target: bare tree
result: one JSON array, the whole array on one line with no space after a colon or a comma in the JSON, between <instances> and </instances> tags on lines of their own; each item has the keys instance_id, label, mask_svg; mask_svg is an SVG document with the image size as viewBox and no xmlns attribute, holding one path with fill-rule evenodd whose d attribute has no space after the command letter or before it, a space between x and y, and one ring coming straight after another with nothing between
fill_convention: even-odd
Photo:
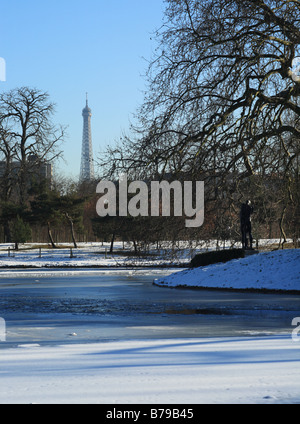
<instances>
[{"instance_id":1,"label":"bare tree","mask_svg":"<svg viewBox=\"0 0 300 424\"><path fill-rule=\"evenodd\" d=\"M124 137L120 144L110 149L103 163L109 166L110 172L122 169L142 169L151 171L170 172L177 162L177 169L197 175L206 175L215 193L230 185L234 192L235 181L254 175L270 175L275 172L291 183L286 185L288 191L293 186L295 165L299 157L300 121L300 77L295 69L295 59L300 53L300 2L296 0L166 0L165 22L157 32L158 47L155 55L151 60L147 76L149 85L143 105L137 112L138 123L134 128L133 136ZM285 214L285 207L292 199L291 195L282 194L282 218Z\"/></svg>"},{"instance_id":2,"label":"bare tree","mask_svg":"<svg viewBox=\"0 0 300 424\"><path fill-rule=\"evenodd\" d=\"M1 212L0 217L4 230L4 237L7 242L11 241L10 223L15 219L17 211L22 220L29 205L29 192L36 181L41 181L41 166L51 162L61 154L59 147L64 138L64 128L55 126L51 120L54 110L54 105L49 100L49 95L39 90L26 87L22 87L0 95L0 202Z\"/></svg>"},{"instance_id":3,"label":"bare tree","mask_svg":"<svg viewBox=\"0 0 300 424\"><path fill-rule=\"evenodd\" d=\"M0 152L4 155L7 166L10 166L12 158L19 163L13 174L17 177L21 204L26 203L26 194L28 187L28 179L30 172L43 162L50 162L63 153L57 148L64 137L64 128L55 126L52 122L51 118L54 112L54 104L49 101L49 95L39 90L26 87L22 87L0 95L0 115L1 145Z\"/></svg>"},{"instance_id":4,"label":"bare tree","mask_svg":"<svg viewBox=\"0 0 300 424\"><path fill-rule=\"evenodd\" d=\"M11 135L7 129L0 126L0 156L2 160L0 170L1 174L0 175L0 179L1 199L3 202L7 202L10 196L14 182L13 183L11 164L16 152L15 151Z\"/></svg>"},{"instance_id":5,"label":"bare tree","mask_svg":"<svg viewBox=\"0 0 300 424\"><path fill-rule=\"evenodd\" d=\"M238 166L248 174L255 173L255 159L275 143L283 144L285 135L292 135L298 139L300 135L299 123L300 109L299 103L300 91L300 79L293 78L292 66L300 45L300 3L296 0L208 0L167 0L166 21L157 35L160 45L148 71L149 89L145 101L139 112L141 127L138 140L131 145L137 155L130 154L132 163L137 162L146 164L155 162L163 165L180 152L185 151L187 158L198 156L201 151L209 152L211 160L217 153L223 170L229 171ZM130 158L123 149L123 157L119 156L120 160L130 162ZM286 152L282 149L281 154L295 156L295 152ZM294 126L287 122L291 115L294 119Z\"/></svg>"}]
</instances>

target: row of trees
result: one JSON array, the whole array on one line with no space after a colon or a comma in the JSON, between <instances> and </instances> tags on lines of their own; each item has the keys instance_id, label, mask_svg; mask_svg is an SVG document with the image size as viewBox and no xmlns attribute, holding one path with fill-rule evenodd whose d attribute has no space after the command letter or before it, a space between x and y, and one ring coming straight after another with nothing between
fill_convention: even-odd
<instances>
[{"instance_id":1,"label":"row of trees","mask_svg":"<svg viewBox=\"0 0 300 424\"><path fill-rule=\"evenodd\" d=\"M63 181L54 181L51 190L44 180L28 189L28 202L25 208L21 208L19 204L11 202L7 203L1 203L1 223L9 223L9 233L11 238L2 240L18 243L28 241L47 242L54 248L61 242L70 241L77 248L77 241L106 241L111 243L111 251L113 251L114 241L118 239L133 242L136 253L154 244L159 248L167 240L171 241L175 247L179 240L202 241L214 239L218 240L220 245L224 242L230 240L234 242L240 241L239 212L240 205L245 191L255 200L254 204L255 208L253 231L255 238L280 238L280 224L282 212L280 200L281 196L280 191L287 191L281 179L275 178L266 179L263 186L260 177L253 176L246 181L240 182L237 192L233 193L223 192L222 200L219 196L205 203L205 218L204 225L199 228L185 228L185 217L117 217L110 217L100 218L96 213L96 203L99 196L95 194L96 181L81 184ZM290 207L287 212L284 228L286 237L292 237L295 241L295 245L299 237L297 211ZM212 190L208 186L206 195Z\"/></svg>"},{"instance_id":2,"label":"row of trees","mask_svg":"<svg viewBox=\"0 0 300 424\"><path fill-rule=\"evenodd\" d=\"M162 245L165 240L171 241L176 246L178 241L185 240L193 242L199 240L199 245L204 244L212 239L217 240L220 246L227 241L234 243L241 243L241 235L239 214L242 203L245 199L245 192L254 205L253 224L253 234L256 241L260 239L279 239L282 246L287 242L288 237L292 239L295 246L298 245L299 235L299 211L297 207L299 201L283 203L284 196L289 192L285 181L277 176L264 177L263 181L260 175L254 175L235 183L231 181L240 177L232 175L232 179L227 188L219 191L220 187L219 182L215 187L211 187L211 180L203 175L198 180L206 179L205 194L205 214L203 227L195 228L185 228L186 216L178 217L171 212L171 217L108 217L102 218L96 217L92 219L94 232L99 239L107 241L117 239L132 241L136 249L146 250L149 245ZM297 187L293 187L293 193L297 193ZM232 192L232 184L236 186ZM298 178L295 184L300 183Z\"/></svg>"}]
</instances>

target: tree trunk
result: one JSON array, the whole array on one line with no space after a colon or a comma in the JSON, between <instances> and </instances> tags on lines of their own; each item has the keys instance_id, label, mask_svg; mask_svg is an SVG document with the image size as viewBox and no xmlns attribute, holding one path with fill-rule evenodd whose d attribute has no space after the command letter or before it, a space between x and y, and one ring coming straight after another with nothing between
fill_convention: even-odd
<instances>
[{"instance_id":1,"label":"tree trunk","mask_svg":"<svg viewBox=\"0 0 300 424\"><path fill-rule=\"evenodd\" d=\"M115 232L113 232L111 242L110 249L110 253L113 253L113 247L115 236Z\"/></svg>"},{"instance_id":2,"label":"tree trunk","mask_svg":"<svg viewBox=\"0 0 300 424\"><path fill-rule=\"evenodd\" d=\"M137 254L137 244L135 240L133 240L134 249L134 253Z\"/></svg>"},{"instance_id":3,"label":"tree trunk","mask_svg":"<svg viewBox=\"0 0 300 424\"><path fill-rule=\"evenodd\" d=\"M65 213L65 215L70 224L70 227L72 239L75 249L76 248L78 247L76 241L74 231L74 227L72 218L67 214L69 213Z\"/></svg>"},{"instance_id":4,"label":"tree trunk","mask_svg":"<svg viewBox=\"0 0 300 424\"><path fill-rule=\"evenodd\" d=\"M284 245L287 241L285 230L284 231L283 224L285 215L287 207L286 204L282 212L279 223L280 228L281 236L280 240L281 248L284 249ZM281 242L282 237L283 237L283 241Z\"/></svg>"},{"instance_id":5,"label":"tree trunk","mask_svg":"<svg viewBox=\"0 0 300 424\"><path fill-rule=\"evenodd\" d=\"M47 226L48 236L51 244L52 246L52 248L56 248L56 246L52 236L52 233L50 228L50 224L48 221Z\"/></svg>"}]
</instances>

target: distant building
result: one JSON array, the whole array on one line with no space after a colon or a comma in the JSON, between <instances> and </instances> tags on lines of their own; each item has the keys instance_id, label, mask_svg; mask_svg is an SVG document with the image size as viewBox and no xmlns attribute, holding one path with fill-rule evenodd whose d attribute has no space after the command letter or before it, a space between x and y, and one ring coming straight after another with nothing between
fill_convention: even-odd
<instances>
[{"instance_id":1,"label":"distant building","mask_svg":"<svg viewBox=\"0 0 300 424\"><path fill-rule=\"evenodd\" d=\"M80 181L89 181L94 179L94 171L93 154L92 143L91 122L91 118L92 114L91 110L88 106L88 98L86 98L86 107L82 110L83 122L83 128L82 147L81 162L80 177Z\"/></svg>"},{"instance_id":2,"label":"distant building","mask_svg":"<svg viewBox=\"0 0 300 424\"><path fill-rule=\"evenodd\" d=\"M52 164L44 161L39 161L37 155L29 155L27 165L28 178L30 179L33 177L39 178L39 180L44 179L46 180L49 186L51 186L52 180L52 173L53 169ZM17 178L20 170L21 165L21 161L14 161L10 162L9 167L9 171L7 168L7 163L4 161L0 161L0 178L3 178L8 171L11 180Z\"/></svg>"}]
</instances>

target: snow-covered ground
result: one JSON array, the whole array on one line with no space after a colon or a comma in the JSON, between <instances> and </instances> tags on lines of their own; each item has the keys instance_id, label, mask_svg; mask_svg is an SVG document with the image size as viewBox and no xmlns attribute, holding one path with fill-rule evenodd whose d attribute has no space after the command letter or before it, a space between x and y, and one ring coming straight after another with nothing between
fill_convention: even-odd
<instances>
[{"instance_id":1,"label":"snow-covered ground","mask_svg":"<svg viewBox=\"0 0 300 424\"><path fill-rule=\"evenodd\" d=\"M138 411L138 404L171 404L234 403L300 403L300 344L293 341L291 337L278 336L262 338L226 338L123 341L98 344L77 344L49 347L41 347L37 345L20 346L14 349L0 350L1 375L0 396L0 403L64 403L135 404Z\"/></svg>"},{"instance_id":2,"label":"snow-covered ground","mask_svg":"<svg viewBox=\"0 0 300 424\"><path fill-rule=\"evenodd\" d=\"M76 250L70 243L66 244L61 243L59 249L53 249L46 245L40 245L41 249L34 244L21 245L19 251L14 251L12 244L0 244L0 268L31 267L31 268L60 267L75 267L79 268L96 267L122 267L153 266L175 266L189 263L194 250L184 248L174 251L167 245L159 250L153 249L149 255L133 255L133 247L131 243L116 242L114 245L114 253L109 253L110 243L78 243L78 247Z\"/></svg>"},{"instance_id":3,"label":"snow-covered ground","mask_svg":"<svg viewBox=\"0 0 300 424\"><path fill-rule=\"evenodd\" d=\"M300 249L287 249L256 254L225 263L190 269L186 269L172 274L168 276L155 280L155 284L166 287L198 287L215 288L238 289L255 289L300 291Z\"/></svg>"},{"instance_id":4,"label":"snow-covered ground","mask_svg":"<svg viewBox=\"0 0 300 424\"><path fill-rule=\"evenodd\" d=\"M35 268L52 267L127 267L151 266L153 267L168 266L183 266L188 265L191 259L195 254L219 248L241 247L239 243L235 243L231 241L224 242L221 247L215 239L210 241L179 241L174 245L170 242L162 242L158 249L156 245L150 246L148 254L143 254L139 256L133 255L133 247L132 243L115 242L113 255L109 253L110 243L78 243L78 248L74 249L70 243L59 243L59 249L53 249L46 244L28 244L20 245L20 250L15 252L13 244L0 244L0 268L29 267ZM278 246L280 241L276 239L267 240L263 239L258 241L260 247L267 249L271 246Z\"/></svg>"},{"instance_id":5,"label":"snow-covered ground","mask_svg":"<svg viewBox=\"0 0 300 424\"><path fill-rule=\"evenodd\" d=\"M274 335L267 337L257 337L253 334L243 338L218 338L143 340L124 340L111 342L44 346L29 344L16 347L5 347L5 343L0 343L0 403L74 403L134 404L156 404L249 403L300 403L300 309L298 316L291 325L291 335ZM186 269L157 280L156 283L166 287L193 286L290 290L300 290L300 250L293 249L258 254L230 262L192 270ZM42 262L36 259L36 251L19 253L24 257L1 258L0 266L19 264L41 266ZM60 266L65 265L61 250L57 260ZM73 257L73 263L80 267L82 262ZM47 258L48 263L55 264L53 258ZM11 272L7 269L0 272L4 273Z\"/></svg>"}]
</instances>

